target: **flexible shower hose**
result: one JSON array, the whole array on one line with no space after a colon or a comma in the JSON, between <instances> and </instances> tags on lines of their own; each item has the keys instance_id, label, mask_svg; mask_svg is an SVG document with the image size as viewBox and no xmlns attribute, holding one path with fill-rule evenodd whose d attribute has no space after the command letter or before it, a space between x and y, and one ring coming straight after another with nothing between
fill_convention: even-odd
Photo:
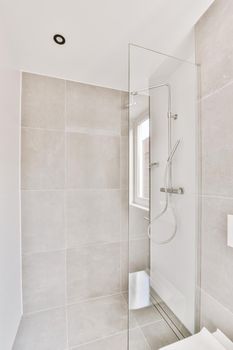
<instances>
[{"instance_id":1,"label":"flexible shower hose","mask_svg":"<svg viewBox=\"0 0 233 350\"><path fill-rule=\"evenodd\" d=\"M171 163L171 158L169 157L166 164L164 175L164 179L165 197L165 203L164 207L161 212L151 219L150 224L149 222L147 233L152 242L158 245L161 245L166 244L172 241L176 235L177 229L177 220L175 212L173 207L171 205L170 207L172 214L174 218L174 227L171 235L168 239L164 240L157 240L153 239L150 232L153 224L154 222L164 215L168 208L169 204L169 199L168 186L170 181L170 177L168 174L169 167Z\"/></svg>"}]
</instances>

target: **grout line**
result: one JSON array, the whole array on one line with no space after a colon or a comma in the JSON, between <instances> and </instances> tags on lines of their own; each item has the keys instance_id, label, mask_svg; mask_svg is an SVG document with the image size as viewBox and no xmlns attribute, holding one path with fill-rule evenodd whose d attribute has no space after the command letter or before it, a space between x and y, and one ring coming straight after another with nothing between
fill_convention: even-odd
<instances>
[{"instance_id":1,"label":"grout line","mask_svg":"<svg viewBox=\"0 0 233 350\"><path fill-rule=\"evenodd\" d=\"M112 131L101 129L95 129L83 127L75 128L74 129L65 127L63 130L63 128L59 129L53 128L49 128L43 127L45 128L40 127L26 126L21 126L21 129L24 130L31 130L49 132L58 132L68 134L83 134L93 136L100 136L115 137L120 138L121 136L119 131Z\"/></svg>"},{"instance_id":2,"label":"grout line","mask_svg":"<svg viewBox=\"0 0 233 350\"><path fill-rule=\"evenodd\" d=\"M59 129L47 128L37 127L25 126L21 125L21 129L30 130L43 131L54 132L58 132L63 133L66 131L63 128Z\"/></svg>"},{"instance_id":3,"label":"grout line","mask_svg":"<svg viewBox=\"0 0 233 350\"><path fill-rule=\"evenodd\" d=\"M115 336L122 334L123 335L124 333L127 337L127 329L125 329L125 330L111 334L112 335L104 336L102 337L89 342L86 342L82 344L74 346L74 347L69 348L69 350L72 350L86 345L95 343L99 341L107 339L112 337ZM165 320L159 320L157 321L152 322L142 325L143 326L138 325L132 328L130 328L130 331L135 330L139 330L144 338L146 343L149 347L150 350L151 348L142 330L142 327L151 325L156 324L160 322L162 322Z\"/></svg>"},{"instance_id":4,"label":"grout line","mask_svg":"<svg viewBox=\"0 0 233 350\"><path fill-rule=\"evenodd\" d=\"M198 102L201 102L211 97L216 94L217 94L226 88L231 86L233 84L233 80L231 80L231 81L227 83L219 88L208 94L203 96L203 97L200 98Z\"/></svg>"},{"instance_id":5,"label":"grout line","mask_svg":"<svg viewBox=\"0 0 233 350\"><path fill-rule=\"evenodd\" d=\"M218 199L222 199L233 200L233 195L232 197L220 195L214 194L213 195L209 194L201 194L200 197L203 198L207 198Z\"/></svg>"},{"instance_id":6,"label":"grout line","mask_svg":"<svg viewBox=\"0 0 233 350\"><path fill-rule=\"evenodd\" d=\"M122 251L123 253L122 245L122 241L121 243L122 237L122 196L121 179L122 172L121 165L121 160L122 154L121 149L122 137L120 132L120 141L119 154L120 158L119 167L120 165L119 174L120 194L120 250L119 248L120 255L119 259L120 271L120 293L122 290L122 275L123 277L122 270L122 266L123 268L122 261ZM122 122L121 113L120 114L120 131L122 126Z\"/></svg>"},{"instance_id":7,"label":"grout line","mask_svg":"<svg viewBox=\"0 0 233 350\"><path fill-rule=\"evenodd\" d=\"M107 298L117 296L121 296L121 293L117 292L116 293L108 294L109 295L104 295L97 297L84 299L79 301L67 303L66 306L71 306L78 305L82 303L88 303L86 302L96 301Z\"/></svg>"},{"instance_id":8,"label":"grout line","mask_svg":"<svg viewBox=\"0 0 233 350\"><path fill-rule=\"evenodd\" d=\"M25 317L31 316L39 313L46 312L50 311L64 308L68 308L68 307L91 302L94 301L96 301L108 298L118 296L122 296L121 293L117 292L116 293L105 295L93 298L82 299L82 300L76 302L70 303L67 302L62 305L60 305L50 308L40 309L36 311L25 313L24 314Z\"/></svg>"},{"instance_id":9,"label":"grout line","mask_svg":"<svg viewBox=\"0 0 233 350\"><path fill-rule=\"evenodd\" d=\"M98 338L92 341L87 342L77 345L73 347L71 347L67 350L72 350L80 348L83 346L90 344L93 344L102 340L104 340L110 338L111 338L118 335L122 335L126 334L127 330L126 328L125 330L124 330L117 332L114 333L109 335Z\"/></svg>"},{"instance_id":10,"label":"grout line","mask_svg":"<svg viewBox=\"0 0 233 350\"><path fill-rule=\"evenodd\" d=\"M127 240L113 240L115 241L103 242L90 242L77 244L77 246L70 247L66 246L64 248L52 250L44 250L32 252L22 252L22 256L29 256L39 254L45 254L63 252L72 250L76 250L80 249L80 247L84 248L85 247L102 246L106 245L119 244L126 243L129 241ZM148 238L143 236L141 237L130 239L130 242L132 242L148 240ZM124 290L121 291L124 292Z\"/></svg>"},{"instance_id":11,"label":"grout line","mask_svg":"<svg viewBox=\"0 0 233 350\"><path fill-rule=\"evenodd\" d=\"M21 189L22 183L22 135L21 131L22 117L22 97L23 91L22 87L23 81L22 72L20 72L20 86L19 105L19 109L20 107L19 113L18 138L19 136L18 143L18 148L19 146L18 155L19 166L18 173L18 186L19 186L18 190L19 202L18 201L19 209L19 227L20 243L19 241L20 247L20 298L21 306L20 304L21 317L21 321L24 313L24 299L23 278L23 260L22 256L23 248L23 241L22 220L22 193Z\"/></svg>"},{"instance_id":12,"label":"grout line","mask_svg":"<svg viewBox=\"0 0 233 350\"><path fill-rule=\"evenodd\" d=\"M83 127L72 128L68 127L70 128L65 128L65 132L68 133L75 133L84 134L92 136L103 136L112 137L116 137L120 138L120 132L118 131L107 130L103 129Z\"/></svg>"},{"instance_id":13,"label":"grout line","mask_svg":"<svg viewBox=\"0 0 233 350\"><path fill-rule=\"evenodd\" d=\"M140 331L144 339L146 344L147 344L149 349L151 350L151 347L143 331L141 327L139 327L139 331Z\"/></svg>"},{"instance_id":14,"label":"grout line","mask_svg":"<svg viewBox=\"0 0 233 350\"><path fill-rule=\"evenodd\" d=\"M140 329L141 328L153 325L154 324L163 323L165 322L167 324L163 317L161 315L161 319L160 319L153 321L149 322L139 325Z\"/></svg>"}]
</instances>

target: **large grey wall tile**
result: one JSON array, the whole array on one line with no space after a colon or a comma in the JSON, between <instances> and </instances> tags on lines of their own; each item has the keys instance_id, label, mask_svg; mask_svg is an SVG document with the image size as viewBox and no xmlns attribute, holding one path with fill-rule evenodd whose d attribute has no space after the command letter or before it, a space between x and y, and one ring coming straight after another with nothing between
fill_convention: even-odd
<instances>
[{"instance_id":1,"label":"large grey wall tile","mask_svg":"<svg viewBox=\"0 0 233 350\"><path fill-rule=\"evenodd\" d=\"M32 254L23 256L23 305L24 313L31 313L40 310L61 306L65 304L65 254L64 250L59 252L55 252Z\"/></svg>"},{"instance_id":2,"label":"large grey wall tile","mask_svg":"<svg viewBox=\"0 0 233 350\"><path fill-rule=\"evenodd\" d=\"M202 153L203 183L203 194L213 194L229 196L233 196L233 164L232 160L233 150L232 138L233 122L232 113L233 115L233 103L232 99L233 89L233 84L202 101Z\"/></svg>"},{"instance_id":3,"label":"large grey wall tile","mask_svg":"<svg viewBox=\"0 0 233 350\"><path fill-rule=\"evenodd\" d=\"M232 277L233 261L233 249L227 246L227 214L233 214L233 199L209 198L203 198L202 205L203 210L202 213L202 288L209 294L219 301L233 312L233 302L232 298L233 292L233 281Z\"/></svg>"},{"instance_id":4,"label":"large grey wall tile","mask_svg":"<svg viewBox=\"0 0 233 350\"><path fill-rule=\"evenodd\" d=\"M120 212L121 208L120 195L120 190L72 190L66 192L66 205L67 227L67 233L68 247L75 247L84 243L94 243L115 242L120 240Z\"/></svg>"},{"instance_id":5,"label":"large grey wall tile","mask_svg":"<svg viewBox=\"0 0 233 350\"><path fill-rule=\"evenodd\" d=\"M84 343L92 341L126 330L127 326L127 307L122 296L112 296L110 297L102 298L72 305L68 307L68 333L69 345L70 347L80 345Z\"/></svg>"},{"instance_id":6,"label":"large grey wall tile","mask_svg":"<svg viewBox=\"0 0 233 350\"><path fill-rule=\"evenodd\" d=\"M80 246L80 248L68 250L67 257L67 286L68 302L76 302L80 300L112 294L116 293L120 291L120 247L119 243L114 243L110 244L93 245L85 246Z\"/></svg>"},{"instance_id":7,"label":"large grey wall tile","mask_svg":"<svg viewBox=\"0 0 233 350\"><path fill-rule=\"evenodd\" d=\"M126 188L125 190L121 190L121 240L123 241L128 240L129 234L128 235L129 227L129 198L128 191Z\"/></svg>"},{"instance_id":8,"label":"large grey wall tile","mask_svg":"<svg viewBox=\"0 0 233 350\"><path fill-rule=\"evenodd\" d=\"M128 136L129 122L129 111L128 104L129 106L128 96L128 92L122 92L121 95L121 135L124 136Z\"/></svg>"},{"instance_id":9,"label":"large grey wall tile","mask_svg":"<svg viewBox=\"0 0 233 350\"><path fill-rule=\"evenodd\" d=\"M108 136L92 135L77 133L68 133L68 138L67 143L68 151L67 188L119 188L120 182L120 138Z\"/></svg>"},{"instance_id":10,"label":"large grey wall tile","mask_svg":"<svg viewBox=\"0 0 233 350\"><path fill-rule=\"evenodd\" d=\"M23 253L28 253L39 252L63 249L65 248L65 238L64 215L64 191L22 191L21 195L22 211L22 249Z\"/></svg>"},{"instance_id":11,"label":"large grey wall tile","mask_svg":"<svg viewBox=\"0 0 233 350\"><path fill-rule=\"evenodd\" d=\"M130 226L129 235L130 239L147 238L148 236L148 232L147 234L148 228L148 220L144 219L149 217L149 211L135 206L130 204L129 209L129 218Z\"/></svg>"},{"instance_id":12,"label":"large grey wall tile","mask_svg":"<svg viewBox=\"0 0 233 350\"><path fill-rule=\"evenodd\" d=\"M145 270L149 267L149 239L139 239L137 240L132 240L128 243L127 241L122 241L121 244L121 290L126 291L128 287L128 273L140 271Z\"/></svg>"},{"instance_id":13,"label":"large grey wall tile","mask_svg":"<svg viewBox=\"0 0 233 350\"><path fill-rule=\"evenodd\" d=\"M201 64L202 88L202 96L209 94L219 88L226 84L233 79L233 67L232 63L233 57L233 45L230 44L232 39L233 25L232 17L233 9L233 4L231 0L216 0L198 23L196 27L197 55L197 62Z\"/></svg>"},{"instance_id":14,"label":"large grey wall tile","mask_svg":"<svg viewBox=\"0 0 233 350\"><path fill-rule=\"evenodd\" d=\"M202 291L201 296L201 327L206 327L209 331L213 332L219 329L223 332L233 341L233 313L229 311L229 309L225 307L215 299L208 294Z\"/></svg>"},{"instance_id":15,"label":"large grey wall tile","mask_svg":"<svg viewBox=\"0 0 233 350\"><path fill-rule=\"evenodd\" d=\"M201 114L202 152L202 191L205 197L202 202L202 264L201 268L202 280L202 301L201 310L203 325L211 326L211 330L218 327L225 330L230 319L226 315L233 310L232 295L232 280L233 258L232 248L227 247L227 214L232 214L233 199L228 199L233 196L233 172L232 159L233 155L232 138L233 123L232 118L233 106L232 102L233 84L233 46L231 42L233 27L232 15L233 9L233 2L229 0L216 0L198 23L196 27L196 53L197 61L202 64L200 68L202 89L200 102ZM223 322L225 315L227 319Z\"/></svg>"},{"instance_id":16,"label":"large grey wall tile","mask_svg":"<svg viewBox=\"0 0 233 350\"><path fill-rule=\"evenodd\" d=\"M129 162L128 149L128 137L126 136L122 136L121 139L121 154L120 158L121 176L121 189L127 189L129 186L128 181L129 165L128 167Z\"/></svg>"},{"instance_id":17,"label":"large grey wall tile","mask_svg":"<svg viewBox=\"0 0 233 350\"><path fill-rule=\"evenodd\" d=\"M129 247L128 246L128 242L126 241L124 241L119 244L121 244L121 248L120 252L121 256L120 255L121 262L120 267L121 265L121 291L127 291L128 287L128 273L129 275L128 259L129 255L128 254Z\"/></svg>"},{"instance_id":18,"label":"large grey wall tile","mask_svg":"<svg viewBox=\"0 0 233 350\"><path fill-rule=\"evenodd\" d=\"M28 73L23 73L22 84L22 126L55 129L64 129L65 111L65 82L64 80Z\"/></svg>"},{"instance_id":19,"label":"large grey wall tile","mask_svg":"<svg viewBox=\"0 0 233 350\"><path fill-rule=\"evenodd\" d=\"M36 313L32 315L23 317L19 328L13 348L13 350L64 350L66 347L66 331L65 310L62 308L52 310Z\"/></svg>"},{"instance_id":20,"label":"large grey wall tile","mask_svg":"<svg viewBox=\"0 0 233 350\"><path fill-rule=\"evenodd\" d=\"M136 240L131 240L129 244L129 264L130 272L135 272L143 270L146 270L149 266L149 240L147 239L138 239Z\"/></svg>"},{"instance_id":21,"label":"large grey wall tile","mask_svg":"<svg viewBox=\"0 0 233 350\"><path fill-rule=\"evenodd\" d=\"M22 129L22 172L21 170L22 178L22 189L60 189L64 187L64 132L48 131L44 130Z\"/></svg>"},{"instance_id":22,"label":"large grey wall tile","mask_svg":"<svg viewBox=\"0 0 233 350\"><path fill-rule=\"evenodd\" d=\"M150 346L152 350L157 350L164 346L168 345L174 342L178 341L178 339L174 333L164 320L162 320L143 327L142 326L142 331L146 339Z\"/></svg>"},{"instance_id":23,"label":"large grey wall tile","mask_svg":"<svg viewBox=\"0 0 233 350\"><path fill-rule=\"evenodd\" d=\"M121 117L121 92L116 90L109 89L80 83L67 81L67 127L73 129L83 128L98 129L120 135Z\"/></svg>"}]
</instances>

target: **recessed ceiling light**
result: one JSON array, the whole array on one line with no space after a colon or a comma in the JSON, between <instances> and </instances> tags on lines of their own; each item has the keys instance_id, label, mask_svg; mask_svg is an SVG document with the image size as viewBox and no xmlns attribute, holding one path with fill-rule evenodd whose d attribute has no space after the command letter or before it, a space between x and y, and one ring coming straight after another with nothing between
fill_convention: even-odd
<instances>
[{"instance_id":1,"label":"recessed ceiling light","mask_svg":"<svg viewBox=\"0 0 233 350\"><path fill-rule=\"evenodd\" d=\"M64 36L60 34L55 34L53 38L56 44L60 45L64 45L66 41Z\"/></svg>"}]
</instances>

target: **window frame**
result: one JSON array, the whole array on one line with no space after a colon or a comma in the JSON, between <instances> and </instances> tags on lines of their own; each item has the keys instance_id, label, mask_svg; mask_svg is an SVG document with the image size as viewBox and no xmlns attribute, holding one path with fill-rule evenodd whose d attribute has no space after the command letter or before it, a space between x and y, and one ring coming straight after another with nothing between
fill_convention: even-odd
<instances>
[{"instance_id":1,"label":"window frame","mask_svg":"<svg viewBox=\"0 0 233 350\"><path fill-rule=\"evenodd\" d=\"M132 136L132 172L133 176L132 177L133 187L131 192L132 194L132 204L137 205L135 206L140 206L146 209L149 209L149 198L140 197L138 196L139 188L139 180L140 182L139 173L140 169L139 160L139 149L138 132L138 128L141 124L147 120L150 121L149 114L147 114L142 116L135 119L132 124L132 130L131 128Z\"/></svg>"}]
</instances>

